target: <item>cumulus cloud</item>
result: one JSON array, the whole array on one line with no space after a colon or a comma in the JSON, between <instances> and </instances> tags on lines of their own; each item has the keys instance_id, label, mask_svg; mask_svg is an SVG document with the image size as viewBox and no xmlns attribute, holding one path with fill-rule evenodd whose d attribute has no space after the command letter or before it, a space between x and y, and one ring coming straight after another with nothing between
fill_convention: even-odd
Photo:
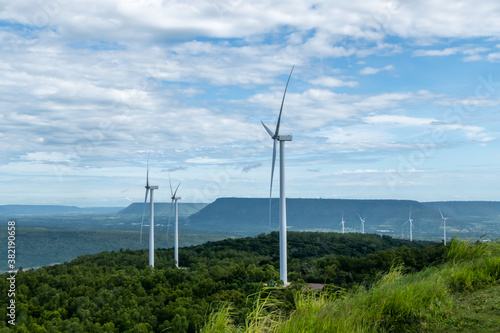
<instances>
[{"instance_id":1,"label":"cumulus cloud","mask_svg":"<svg viewBox=\"0 0 500 333\"><path fill-rule=\"evenodd\" d=\"M247 162L268 156L269 140L259 121L275 125L289 69L296 64L285 102L281 130L295 135L291 148L298 162L309 163L304 157L312 151L329 152L332 148L381 154L386 149L408 149L412 140L403 140L401 131L408 130L415 137L421 136L420 127L439 128L446 132L451 143L489 143L496 133L495 122L478 112L473 121L465 117L459 126L437 121L447 108L458 102L490 111L498 105L496 94L482 99L467 98L463 91L453 92L457 84L450 78L446 96L436 87L418 77L409 79L402 64L412 60L411 56L441 57L461 54L464 67L479 62L500 62L494 37L500 34L500 5L487 0L455 6L453 1L393 2L382 1L319 1L313 6L303 1L204 1L135 1L81 2L28 0L9 3L0 9L0 110L0 169L10 175L19 169L37 176L37 170L49 170L43 177L55 178L52 166L57 165L65 171L64 180L104 175L111 180L123 175L134 178L133 168L142 163L137 157L148 150L164 161L160 167L169 172L184 170L186 163L197 180L208 178L196 167L228 165L241 166L246 175L260 164ZM404 81L374 83L375 74L396 69ZM327 170L329 164L325 162L308 170ZM392 65L367 67L382 60ZM124 177L108 188L121 188ZM429 71L438 72L440 68L432 67Z\"/></svg>"}]
</instances>

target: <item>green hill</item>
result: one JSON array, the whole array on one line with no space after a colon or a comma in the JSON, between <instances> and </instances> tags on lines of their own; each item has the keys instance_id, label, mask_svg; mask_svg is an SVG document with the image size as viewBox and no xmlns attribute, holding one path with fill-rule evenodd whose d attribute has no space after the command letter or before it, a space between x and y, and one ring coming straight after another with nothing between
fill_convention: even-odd
<instances>
[{"instance_id":1,"label":"green hill","mask_svg":"<svg viewBox=\"0 0 500 333\"><path fill-rule=\"evenodd\" d=\"M17 272L15 326L0 320L0 332L283 332L490 332L500 327L498 311L500 268L500 243L472 243L453 241L448 247L422 242L410 242L376 235L321 233L313 232L289 233L289 278L292 284L285 288L279 286L278 233L258 235L258 237L218 241L180 249L181 269L174 268L172 249L157 249L154 270L147 266L148 255L146 250L124 250L82 256L68 263ZM11 286L7 273L0 280L0 314L6 318L11 297L7 292ZM325 286L323 291L310 290L311 281Z\"/></svg>"},{"instance_id":2,"label":"green hill","mask_svg":"<svg viewBox=\"0 0 500 333\"><path fill-rule=\"evenodd\" d=\"M354 332L491 332L498 331L500 324L500 316L498 309L500 298L500 288L498 284L500 277L500 243L478 243L474 244L454 241L449 249L446 262L439 266L427 268L419 272L407 275L402 272L401 268L396 267L369 288L361 286L344 291L314 293L300 292L295 295L296 309L289 315L285 315L279 310L283 301L266 297L247 320L245 329L241 330L233 324L230 305L221 307L218 312L213 312L203 332Z\"/></svg>"},{"instance_id":3,"label":"green hill","mask_svg":"<svg viewBox=\"0 0 500 333\"><path fill-rule=\"evenodd\" d=\"M224 304L233 304L234 323L242 327L254 311L254 305L271 290L265 285L279 285L278 234L274 233L251 238L219 241L180 249L180 269L174 268L173 249L158 249L155 254L155 269L148 267L148 254L146 250L124 250L81 256L69 263L18 272L16 278L16 325L8 328L5 321L0 321L0 332L198 332L203 329L210 313ZM367 287L378 280L380 275L388 271L393 263L404 265L405 269L415 271L442 262L445 251L444 246L423 242L409 242L376 235L320 233L290 233L289 242L290 253L289 278L295 284L289 288L272 288L282 302L284 314L290 315L296 309L295 294L302 291L302 281L328 283L349 289L361 283ZM4 274L0 280L0 316L7 317L7 305L10 301L7 292L11 285Z\"/></svg>"},{"instance_id":4,"label":"green hill","mask_svg":"<svg viewBox=\"0 0 500 333\"><path fill-rule=\"evenodd\" d=\"M500 202L492 201L443 201L439 202L426 202L422 204L431 207L435 209L441 209L444 215L451 216L457 218L491 217L496 218L500 218Z\"/></svg>"}]
</instances>

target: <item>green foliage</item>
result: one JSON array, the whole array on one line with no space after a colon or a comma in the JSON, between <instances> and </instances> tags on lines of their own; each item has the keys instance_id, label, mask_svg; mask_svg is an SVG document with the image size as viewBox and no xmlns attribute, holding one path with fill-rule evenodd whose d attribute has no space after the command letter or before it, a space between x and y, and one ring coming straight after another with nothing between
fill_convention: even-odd
<instances>
[{"instance_id":1,"label":"green foliage","mask_svg":"<svg viewBox=\"0 0 500 333\"><path fill-rule=\"evenodd\" d=\"M295 297L296 310L286 319L281 318L272 313L268 313L268 319L259 318L253 331L282 332L380 332L462 331L466 329L483 332L498 328L498 321L492 323L491 318L499 318L495 311L497 303L492 304L493 308L484 306L484 299L490 304L489 298L499 299L500 289L490 287L497 286L500 276L500 243L471 243L454 240L447 255L450 260L438 266L426 268L421 271L406 276L401 266L392 269L368 289L361 285L346 291L314 293L296 292ZM492 316L489 320L480 314L471 316L471 308L488 311ZM479 300L477 296L471 296L470 292L474 293L489 285L491 293L480 293L485 298ZM461 296L458 292L465 290L468 294Z\"/></svg>"},{"instance_id":2,"label":"green foliage","mask_svg":"<svg viewBox=\"0 0 500 333\"><path fill-rule=\"evenodd\" d=\"M98 230L71 228L39 228L22 226L16 230L16 262L18 267L32 268L70 261L80 255L98 253L104 251L118 251L126 248L134 250L139 249L148 248L147 233L144 233L144 239L142 244L139 243L140 236L139 231L111 230L102 229ZM184 246L191 246L227 238L226 234L181 234L180 243ZM155 236L155 243L167 247L167 245L173 246L173 235L170 231L168 241L164 230L157 230ZM0 273L7 270L7 261L0 263ZM7 228L2 228L0 232L0 237L7 237Z\"/></svg>"},{"instance_id":3,"label":"green foliage","mask_svg":"<svg viewBox=\"0 0 500 333\"><path fill-rule=\"evenodd\" d=\"M443 260L444 246L421 242L407 242L383 236L354 234L346 235L319 233L289 233L289 239L291 276L296 277L291 288L273 287L279 280L279 248L278 233L273 233L252 238L230 239L180 249L180 269L174 268L173 249L160 249L155 252L155 269L148 267L148 253L144 250L123 250L81 256L69 263L18 272L16 279L16 332L195 332L236 331L261 332L261 327L272 327L305 304L295 293L304 289L304 282L328 282L335 288L355 286L362 281L365 290L396 263L406 270L418 270ZM8 283L3 277L0 281L0 314L5 317Z\"/></svg>"}]
</instances>

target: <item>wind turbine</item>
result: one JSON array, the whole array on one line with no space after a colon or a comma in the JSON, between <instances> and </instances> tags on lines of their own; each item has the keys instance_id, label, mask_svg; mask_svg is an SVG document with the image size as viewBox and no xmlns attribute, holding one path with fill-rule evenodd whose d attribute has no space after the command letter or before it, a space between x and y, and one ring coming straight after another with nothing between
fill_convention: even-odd
<instances>
[{"instance_id":1,"label":"wind turbine","mask_svg":"<svg viewBox=\"0 0 500 333\"><path fill-rule=\"evenodd\" d=\"M406 225L404 224L409 223L410 233L409 232L410 237L410 241L412 241L412 237L413 223L413 219L411 217L411 207L410 205L409 217L408 221L407 221L402 225Z\"/></svg>"},{"instance_id":2,"label":"wind turbine","mask_svg":"<svg viewBox=\"0 0 500 333\"><path fill-rule=\"evenodd\" d=\"M148 156L147 173L146 184L145 189L146 187L144 206L141 224L141 228L140 241L142 244L142 230L144 223L144 219L147 200L148 196L148 191L150 195L150 222L149 245L149 265L154 268L154 200L153 196L154 190L158 189L158 186L153 186L149 185L149 154Z\"/></svg>"},{"instance_id":3,"label":"wind turbine","mask_svg":"<svg viewBox=\"0 0 500 333\"><path fill-rule=\"evenodd\" d=\"M342 228L342 234L346 233L345 232L345 222L343 216L344 215L342 212L342 218L341 222Z\"/></svg>"},{"instance_id":4,"label":"wind turbine","mask_svg":"<svg viewBox=\"0 0 500 333\"><path fill-rule=\"evenodd\" d=\"M178 200L182 199L181 198L176 196L177 191L180 185L180 182L178 185L175 191L175 193L172 189L171 181L170 180L170 175L169 177L169 181L171 193L171 200L172 198L171 205L171 212L172 210L172 206L175 201L175 215L174 236L174 255L175 263L176 267L179 267L178 248ZM169 218L169 226L170 224L170 216Z\"/></svg>"},{"instance_id":5,"label":"wind turbine","mask_svg":"<svg viewBox=\"0 0 500 333\"><path fill-rule=\"evenodd\" d=\"M294 67L294 65L290 72L283 96L276 128L274 133L261 121L264 127L273 140L273 150L272 165L270 187L269 212L269 226L271 221L271 205L272 189L274 169L276 157L276 144L278 140L280 144L280 279L283 281L284 285L288 285L287 278L287 251L286 208L285 185L285 154L284 150L286 141L292 141L292 135L279 135L279 130L282 112L287 89Z\"/></svg>"},{"instance_id":6,"label":"wind turbine","mask_svg":"<svg viewBox=\"0 0 500 333\"><path fill-rule=\"evenodd\" d=\"M364 226L366 217L364 218L360 218L362 217L358 214L359 217L361 222L361 230L363 235L365 233Z\"/></svg>"},{"instance_id":7,"label":"wind turbine","mask_svg":"<svg viewBox=\"0 0 500 333\"><path fill-rule=\"evenodd\" d=\"M442 213L440 209L439 208L440 213L443 223L444 236L443 237L445 247L446 245L446 220L450 217L447 217L445 218Z\"/></svg>"}]
</instances>

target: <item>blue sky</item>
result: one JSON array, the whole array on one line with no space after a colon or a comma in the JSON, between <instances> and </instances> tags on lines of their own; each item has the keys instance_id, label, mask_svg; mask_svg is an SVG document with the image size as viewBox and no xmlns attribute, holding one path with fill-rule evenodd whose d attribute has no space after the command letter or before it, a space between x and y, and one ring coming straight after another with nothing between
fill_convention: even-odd
<instances>
[{"instance_id":1,"label":"blue sky","mask_svg":"<svg viewBox=\"0 0 500 333\"><path fill-rule=\"evenodd\" d=\"M237 0L205 1L85 1L52 0L43 3L28 0L0 5L0 177L0 204L58 204L84 206L123 206L143 200L148 153L151 183L161 186L155 197L161 201L169 201L168 179L182 184L178 192L186 202L210 202L219 197L267 197L269 190L272 142L260 122L275 125L286 80L291 67L295 65L284 107L281 134L293 134L293 141L286 144L287 197L376 199L453 200L499 200L498 163L500 119L500 4L495 1L285 1L249 1Z\"/></svg>"}]
</instances>

